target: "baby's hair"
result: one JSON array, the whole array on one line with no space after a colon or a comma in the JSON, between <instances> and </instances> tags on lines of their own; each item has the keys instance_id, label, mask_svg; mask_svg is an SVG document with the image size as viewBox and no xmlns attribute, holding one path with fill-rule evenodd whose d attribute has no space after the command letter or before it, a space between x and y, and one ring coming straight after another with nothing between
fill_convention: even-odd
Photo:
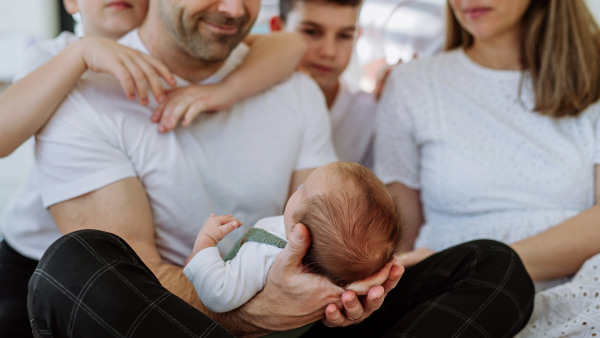
<instances>
[{"instance_id":1,"label":"baby's hair","mask_svg":"<svg viewBox=\"0 0 600 338\"><path fill-rule=\"evenodd\" d=\"M333 171L342 186L332 191L307 198L301 207L293 216L294 222L305 224L311 235L311 245L302 261L305 271L327 277L336 285L343 287L373 275L389 262L397 247L401 234L400 214L396 202L388 192L384 184L369 170L357 164L345 162L336 162L327 169Z\"/></svg>"}]
</instances>

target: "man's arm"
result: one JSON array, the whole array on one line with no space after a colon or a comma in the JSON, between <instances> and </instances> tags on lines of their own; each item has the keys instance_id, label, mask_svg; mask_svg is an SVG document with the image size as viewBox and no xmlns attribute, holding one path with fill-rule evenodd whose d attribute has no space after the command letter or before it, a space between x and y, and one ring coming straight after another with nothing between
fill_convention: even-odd
<instances>
[{"instance_id":1,"label":"man's arm","mask_svg":"<svg viewBox=\"0 0 600 338\"><path fill-rule=\"evenodd\" d=\"M82 196L54 205L49 208L60 231L64 234L83 229L96 229L116 234L125 240L135 251L156 276L165 288L208 315L211 315L201 302L192 285L183 274L183 268L163 263L155 244L153 220L150 205L144 188L138 178L126 178Z\"/></svg>"}]
</instances>

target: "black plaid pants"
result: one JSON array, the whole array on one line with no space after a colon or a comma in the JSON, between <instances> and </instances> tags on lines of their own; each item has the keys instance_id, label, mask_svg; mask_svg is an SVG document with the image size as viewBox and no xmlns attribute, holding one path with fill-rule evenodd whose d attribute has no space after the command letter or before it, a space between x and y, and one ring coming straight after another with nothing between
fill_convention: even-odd
<instances>
[{"instance_id":1,"label":"black plaid pants","mask_svg":"<svg viewBox=\"0 0 600 338\"><path fill-rule=\"evenodd\" d=\"M233 337L227 330L164 288L125 241L114 235L96 230L83 230L62 237L49 248L40 262L29 283L28 306L34 337ZM494 241L482 240L463 244L437 254L406 271L399 284L387 297L382 308L362 323L345 328L328 328L318 323L304 337L512 337L526 324L533 307L534 287L518 256L506 245Z\"/></svg>"}]
</instances>

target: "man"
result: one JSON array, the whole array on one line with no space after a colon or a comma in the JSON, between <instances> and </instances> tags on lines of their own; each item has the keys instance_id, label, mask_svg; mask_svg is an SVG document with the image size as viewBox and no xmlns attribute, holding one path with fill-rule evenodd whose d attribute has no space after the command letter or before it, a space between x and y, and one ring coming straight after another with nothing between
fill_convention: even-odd
<instances>
[{"instance_id":1,"label":"man","mask_svg":"<svg viewBox=\"0 0 600 338\"><path fill-rule=\"evenodd\" d=\"M314 167L334 160L327 115L318 89L308 78L297 74L284 83L218 114L202 116L193 126L160 136L146 119L150 112L120 97L118 84L108 77L91 75L84 77L40 135L36 153L42 199L62 233L68 233L48 247L29 285L29 309L35 334L72 337L141 336L165 337L182 336L228 336L226 329L239 336L260 336L269 332L292 329L326 317L306 335L381 336L390 333L432 337L443 323L442 332L466 336L485 331L484 337L514 334L526 321L531 311L533 286L515 252L496 242L475 242L435 255L412 269L401 288L391 292L400 278L402 267L389 265L372 278L354 285L363 297L336 287L321 278L302 272L301 260L311 241L305 226L297 224L290 242L274 263L262 292L243 306L229 313L213 314L204 307L180 268L198 229L208 213L233 213L248 225L256 215L280 212L290 188L295 189ZM144 25L120 41L126 45L151 53L186 81L217 81L239 62L244 50L237 46L256 18L260 2L253 0L157 0L152 2ZM26 231L7 231L7 242L21 250L32 245ZM356 323L361 324L334 332L326 326L346 326ZM386 307L377 313L387 295Z\"/></svg>"},{"instance_id":2,"label":"man","mask_svg":"<svg viewBox=\"0 0 600 338\"><path fill-rule=\"evenodd\" d=\"M365 92L350 82L343 79L342 75L349 63L359 34L358 22L362 1L358 0L327 0L323 1L301 0L280 0L279 4L280 14L270 20L271 31L285 31L298 32L304 37L308 47L307 53L299 68L312 77L317 83L325 96L331 119L333 143L340 160L359 163L369 168L373 166L373 144L377 103L373 95Z\"/></svg>"},{"instance_id":3,"label":"man","mask_svg":"<svg viewBox=\"0 0 600 338\"><path fill-rule=\"evenodd\" d=\"M193 126L164 135L158 134L148 119L156 103L145 109L129 101L119 90L118 82L112 77L86 73L37 138L37 170L28 191L9 209L3 229L6 239L3 244L10 252L13 261L26 260L29 276L3 271L3 279L21 280L19 290L26 292L26 283L46 249L62 234L85 228L100 229L116 233L127 241L165 287L201 310L205 310L192 287L182 273L182 265L204 220L212 213L222 214L233 213L245 223L246 230L261 218L281 213L290 191L294 191L314 168L336 160L330 137L330 129L323 98L317 86L307 76L295 74L289 80L226 111L201 117ZM255 1L244 3L237 1L183 1L161 0L152 2L148 16L142 27L123 38L121 43L160 58L178 76L180 86L190 82L210 83L220 81L244 59L248 47L239 44L247 34L257 15L259 3ZM232 313L232 319L222 318L221 322L234 332L269 332L270 326L257 327L233 323L237 317ZM308 292L321 303L310 310L322 317L327 301ZM276 312L264 315L275 319L283 314L282 305L268 307ZM299 326L315 319L310 317L290 326ZM261 306L259 300L248 305L248 310ZM298 297L286 296L298 302L302 301ZM338 297L341 290L331 288Z\"/></svg>"}]
</instances>

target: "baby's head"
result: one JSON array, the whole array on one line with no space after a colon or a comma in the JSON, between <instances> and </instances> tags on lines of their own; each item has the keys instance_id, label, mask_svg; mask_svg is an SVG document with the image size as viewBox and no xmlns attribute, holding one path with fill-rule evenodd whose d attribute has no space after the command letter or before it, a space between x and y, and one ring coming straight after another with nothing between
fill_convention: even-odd
<instances>
[{"instance_id":1,"label":"baby's head","mask_svg":"<svg viewBox=\"0 0 600 338\"><path fill-rule=\"evenodd\" d=\"M321 167L312 172L305 182L289 199L284 214L286 232L288 240L296 223L302 223L307 227L311 235L311 245L303 260L306 271L327 277L335 284L342 287L375 274L390 260L396 249L400 238L400 215L395 202L381 181L369 170L357 164L345 162L336 162Z\"/></svg>"}]
</instances>

